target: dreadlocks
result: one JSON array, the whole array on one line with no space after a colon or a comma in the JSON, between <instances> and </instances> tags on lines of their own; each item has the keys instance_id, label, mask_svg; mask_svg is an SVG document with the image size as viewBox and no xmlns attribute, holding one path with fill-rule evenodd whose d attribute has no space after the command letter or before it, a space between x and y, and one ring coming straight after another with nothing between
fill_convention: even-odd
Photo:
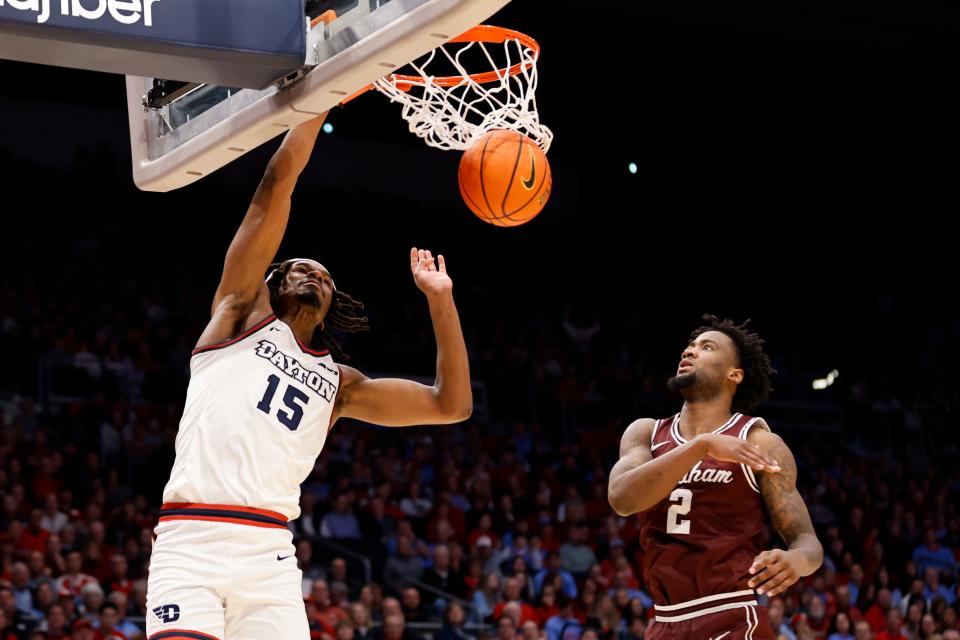
<instances>
[{"instance_id":1,"label":"dreadlocks","mask_svg":"<svg viewBox=\"0 0 960 640\"><path fill-rule=\"evenodd\" d=\"M362 315L364 304L343 291L335 290L330 307L324 322L315 329L309 347L318 350L328 349L336 361L347 361L349 358L333 335L333 329L349 333L365 331L369 329L367 317ZM275 314L279 312L279 295L280 285L296 260L289 260L282 263L275 263L268 266L266 283L270 293L270 304Z\"/></svg>"},{"instance_id":2,"label":"dreadlocks","mask_svg":"<svg viewBox=\"0 0 960 640\"><path fill-rule=\"evenodd\" d=\"M728 336L735 345L738 367L744 370L743 380L738 386L732 402L733 412L749 413L761 402L769 396L771 389L770 376L775 372L768 356L763 351L764 340L756 333L748 331L747 326L749 319L739 326L729 319L721 320L713 315L705 314L702 319L708 324L700 327L691 334L691 341L708 331L719 331Z\"/></svg>"}]
</instances>

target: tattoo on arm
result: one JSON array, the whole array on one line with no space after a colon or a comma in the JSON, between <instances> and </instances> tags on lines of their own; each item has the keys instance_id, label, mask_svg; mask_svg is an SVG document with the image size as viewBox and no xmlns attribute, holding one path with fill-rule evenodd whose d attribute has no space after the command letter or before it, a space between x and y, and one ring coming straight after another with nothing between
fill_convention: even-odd
<instances>
[{"instance_id":1,"label":"tattoo on arm","mask_svg":"<svg viewBox=\"0 0 960 640\"><path fill-rule=\"evenodd\" d=\"M759 473L758 482L765 505L775 527L785 542L790 545L804 534L816 535L807 509L796 488L797 469L794 457L787 446L779 436L771 434L776 440L775 444L766 452L780 463L781 471L777 473Z\"/></svg>"}]
</instances>

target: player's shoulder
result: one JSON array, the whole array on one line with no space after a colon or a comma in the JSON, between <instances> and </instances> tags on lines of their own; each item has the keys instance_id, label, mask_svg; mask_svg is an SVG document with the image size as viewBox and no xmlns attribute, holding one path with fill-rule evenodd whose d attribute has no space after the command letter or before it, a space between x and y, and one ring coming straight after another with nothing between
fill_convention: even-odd
<instances>
[{"instance_id":1,"label":"player's shoulder","mask_svg":"<svg viewBox=\"0 0 960 640\"><path fill-rule=\"evenodd\" d=\"M630 423L621 437L621 452L627 451L637 446L642 445L650 446L652 436L657 420L650 418L639 418Z\"/></svg>"},{"instance_id":2,"label":"player's shoulder","mask_svg":"<svg viewBox=\"0 0 960 640\"><path fill-rule=\"evenodd\" d=\"M748 441L759 446L765 450L769 450L776 447L787 446L782 437L775 433L767 422L762 418L758 417L753 419L751 424L751 428L746 437Z\"/></svg>"},{"instance_id":3,"label":"player's shoulder","mask_svg":"<svg viewBox=\"0 0 960 640\"><path fill-rule=\"evenodd\" d=\"M657 421L656 419L650 418L638 418L629 424L624 432L624 436L628 435L628 434L645 433L649 435L652 431Z\"/></svg>"},{"instance_id":4,"label":"player's shoulder","mask_svg":"<svg viewBox=\"0 0 960 640\"><path fill-rule=\"evenodd\" d=\"M232 329L225 331L219 318L212 319L198 341L197 345L192 352L192 356L214 353L238 344L267 327L276 328L277 318L272 312L259 317L256 321L246 320L238 326L243 330Z\"/></svg>"}]
</instances>

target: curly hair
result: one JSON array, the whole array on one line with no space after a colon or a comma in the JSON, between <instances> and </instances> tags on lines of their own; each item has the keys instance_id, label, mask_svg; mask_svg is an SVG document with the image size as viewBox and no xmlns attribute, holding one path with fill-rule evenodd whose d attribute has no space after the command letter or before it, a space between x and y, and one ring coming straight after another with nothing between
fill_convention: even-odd
<instances>
[{"instance_id":1,"label":"curly hair","mask_svg":"<svg viewBox=\"0 0 960 640\"><path fill-rule=\"evenodd\" d=\"M309 345L311 349L321 350L328 349L336 361L348 361L349 357L343 350L333 334L333 329L349 333L363 332L369 329L367 317L362 315L364 304L342 291L334 290L333 298L324 323L316 328ZM270 294L270 304L274 312L279 315L279 297L280 285L293 265L298 260L288 260L281 263L273 263L268 267L266 283Z\"/></svg>"},{"instance_id":2,"label":"curly hair","mask_svg":"<svg viewBox=\"0 0 960 640\"><path fill-rule=\"evenodd\" d=\"M732 402L733 412L749 413L760 403L767 398L772 390L770 378L774 371L769 356L763 352L764 340L757 334L748 330L749 319L739 325L729 319L720 320L717 316L706 314L702 318L707 324L694 330L691 335L691 341L708 331L719 331L728 336L735 346L738 367L744 370L743 380L738 386Z\"/></svg>"}]
</instances>

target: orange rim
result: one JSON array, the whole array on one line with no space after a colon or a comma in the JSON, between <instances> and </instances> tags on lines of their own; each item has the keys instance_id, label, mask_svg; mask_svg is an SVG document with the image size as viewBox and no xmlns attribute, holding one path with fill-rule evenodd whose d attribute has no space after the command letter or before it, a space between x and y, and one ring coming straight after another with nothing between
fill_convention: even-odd
<instances>
[{"instance_id":1,"label":"orange rim","mask_svg":"<svg viewBox=\"0 0 960 640\"><path fill-rule=\"evenodd\" d=\"M449 43L468 43L475 42L499 44L509 40L518 40L521 44L539 54L540 48L538 43L531 37L517 31L505 28L487 25L478 25L459 36L450 40ZM498 81L506 75L512 77L533 66L531 62L526 63L518 63L504 70L492 71L464 76L458 75L437 77L432 79L432 83L445 87L458 86L468 77L480 84ZM399 90L407 91L414 85L423 82L422 76L408 76L395 73L392 77Z\"/></svg>"},{"instance_id":2,"label":"orange rim","mask_svg":"<svg viewBox=\"0 0 960 640\"><path fill-rule=\"evenodd\" d=\"M330 24L336 20L337 16L335 11L331 9L324 12L312 20L310 24L311 28L316 26L322 22L326 25Z\"/></svg>"},{"instance_id":3,"label":"orange rim","mask_svg":"<svg viewBox=\"0 0 960 640\"><path fill-rule=\"evenodd\" d=\"M474 43L472 42L499 44L509 40L517 40L525 47L532 50L539 56L540 47L535 39L518 31L506 28L488 25L479 25L452 39L447 43ZM502 70L479 73L466 76L459 75L435 77L430 80L433 84L444 87L452 87L462 84L467 77L480 84L484 84L501 80L504 76L513 77L535 65L533 62L522 62ZM397 89L406 92L416 85L423 83L424 77L398 74L384 76L393 80ZM345 104L374 87L370 84L342 101L341 104Z\"/></svg>"}]
</instances>

